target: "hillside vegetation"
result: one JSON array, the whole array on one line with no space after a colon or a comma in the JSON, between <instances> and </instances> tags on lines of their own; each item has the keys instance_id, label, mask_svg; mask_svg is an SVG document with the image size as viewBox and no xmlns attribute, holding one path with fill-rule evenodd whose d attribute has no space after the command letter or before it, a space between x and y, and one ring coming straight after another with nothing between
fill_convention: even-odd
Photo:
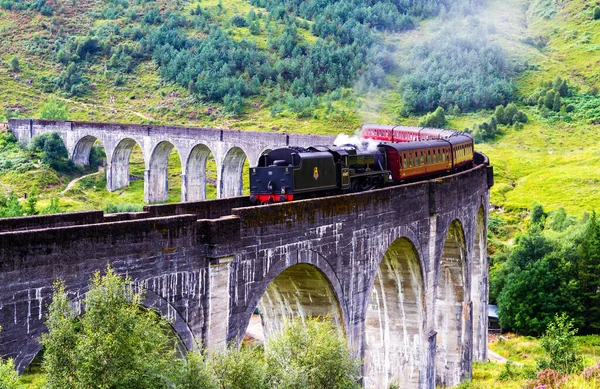
<instances>
[{"instance_id":1,"label":"hillside vegetation","mask_svg":"<svg viewBox=\"0 0 600 389\"><path fill-rule=\"evenodd\" d=\"M353 132L362 122L417 124L427 123L474 132L480 149L489 155L495 167L496 184L492 191L492 202L502 214L520 217L535 200L550 210L562 207L576 216L598 207L598 150L594 141L600 121L599 75L597 71L600 23L595 17L595 1L526 0L445 2L388 0L381 2L347 0L325 3L316 1L234 0L171 1L155 0L56 1L4 0L0 2L0 102L0 120L12 117L52 117L78 120L190 125L258 130L337 134ZM83 179L71 189L79 196L62 195L67 210L103 206L104 201L140 203L142 182L133 180L130 188L105 197L102 174ZM39 175L32 170L2 175L6 191L24 192L23 183L36 187L42 204L64 189L73 176L52 173L44 176L52 182L24 179L22 174ZM497 107L516 109L525 120L498 120ZM441 121L427 122L422 116L441 107L445 110ZM171 201L178 199L177 170L174 166ZM60 116L47 108L51 101L64 107Z\"/></svg>"}]
</instances>

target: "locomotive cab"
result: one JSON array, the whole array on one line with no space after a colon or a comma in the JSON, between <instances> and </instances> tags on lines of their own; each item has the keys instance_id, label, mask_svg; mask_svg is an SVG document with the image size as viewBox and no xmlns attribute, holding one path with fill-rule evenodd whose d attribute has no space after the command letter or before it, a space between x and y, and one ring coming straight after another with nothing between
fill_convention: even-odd
<instances>
[{"instance_id":1,"label":"locomotive cab","mask_svg":"<svg viewBox=\"0 0 600 389\"><path fill-rule=\"evenodd\" d=\"M250 168L250 186L252 202L266 203L286 201L290 201L302 194L338 189L336 166L333 155L326 151L320 151L316 148L307 149L296 147L288 147L274 150L260 157L258 166Z\"/></svg>"}]
</instances>

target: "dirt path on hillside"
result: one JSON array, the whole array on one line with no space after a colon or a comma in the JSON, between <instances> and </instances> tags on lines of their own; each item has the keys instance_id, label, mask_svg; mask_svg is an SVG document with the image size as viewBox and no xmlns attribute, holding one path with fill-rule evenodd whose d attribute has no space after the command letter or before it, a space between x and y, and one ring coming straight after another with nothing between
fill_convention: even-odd
<instances>
[{"instance_id":1,"label":"dirt path on hillside","mask_svg":"<svg viewBox=\"0 0 600 389\"><path fill-rule=\"evenodd\" d=\"M74 187L75 184L81 180L98 174L103 172L104 171L101 167L100 170L97 172L82 176L71 181L67 186L60 194L63 195L67 192Z\"/></svg>"}]
</instances>

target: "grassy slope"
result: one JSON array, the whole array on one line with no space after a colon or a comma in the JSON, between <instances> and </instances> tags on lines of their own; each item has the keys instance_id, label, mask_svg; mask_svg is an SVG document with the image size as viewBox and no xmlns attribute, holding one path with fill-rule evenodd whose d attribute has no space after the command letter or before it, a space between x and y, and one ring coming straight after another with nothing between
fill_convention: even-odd
<instances>
[{"instance_id":1,"label":"grassy slope","mask_svg":"<svg viewBox=\"0 0 600 389\"><path fill-rule=\"evenodd\" d=\"M294 115L285 112L272 119L269 109L261 109L262 98L256 98L245 106L243 118L234 118L208 109L220 106L213 103L191 103L188 92L184 89L162 81L158 75L156 65L151 61L142 62L132 74L126 76L126 84L120 87L114 86L114 77L103 75L108 58L101 58L86 75L95 87L87 96L76 98L59 97L70 105L69 119L73 120L136 123L146 123L260 130L271 130L274 126L283 131L306 133L331 133L331 124L335 125L337 132L354 130L359 121L352 101L334 102L335 112L326 115L323 108L317 111L319 118L299 119ZM101 9L101 1L87 0L76 2L75 7L69 2L62 3L54 18L46 17L30 11L12 11L0 10L0 85L0 121L4 120L4 108L17 108L23 117L37 117L41 106L49 96L41 92L35 82L36 78L43 75L51 77L58 75L57 64L43 42L56 36L53 20L76 21L76 25L68 25L64 28L69 32L84 35L92 28L112 21L93 20L89 13ZM226 0L222 2L225 12L217 13L218 0L208 0L200 3L204 10L216 15L224 26L234 14L245 16L250 9L267 14L264 9L253 7L243 0ZM250 34L247 28L233 29L234 37L254 40L259 47L266 47L267 33L261 20L261 34L256 36ZM198 4L194 1L180 0L176 6L165 0L156 0L157 5L163 9L171 6L186 14ZM8 66L10 58L18 57L22 70L17 81ZM307 31L300 29L298 34L310 42L317 39ZM128 22L123 18L116 22L124 27ZM284 24L272 22L282 30ZM34 80L31 86L25 82L29 79Z\"/></svg>"},{"instance_id":2,"label":"grassy slope","mask_svg":"<svg viewBox=\"0 0 600 389\"><path fill-rule=\"evenodd\" d=\"M507 366L491 362L474 364L473 375L473 388L480 389L519 389L524 387L528 380L523 371L536 366L536 361L545 357L544 352L540 345L539 339L528 337L511 337L507 340L494 341L490 343L490 348L502 356L523 366L523 368L517 366L507 367L513 371L513 375L507 379L502 379L500 374L506 375ZM580 351L584 358L586 366L591 366L600 362L600 335L579 337ZM562 388L567 389L596 389L600 384L598 379L585 380L581 374L572 374Z\"/></svg>"},{"instance_id":3,"label":"grassy slope","mask_svg":"<svg viewBox=\"0 0 600 389\"><path fill-rule=\"evenodd\" d=\"M496 186L492 192L492 200L495 204L513 207L528 207L535 200L552 210L562 206L569 212L579 214L587 210L600 208L600 198L597 194L600 172L600 157L597 142L592 141L599 135L600 127L582 121L569 123L561 122L549 124L536 114L537 109L531 109L528 113L533 122L520 131L509 130L506 135L493 144L479 146L491 158L496 170ZM521 18L501 19L507 22L497 31L511 31L504 36L514 35L503 43L504 47L512 41L518 50L511 50L530 62L540 65L538 70L528 70L518 79L519 93L526 97L543 81L551 81L558 75L566 79L582 93L589 91L593 85L598 85L598 73L595 66L600 59L598 44L600 37L600 22L590 20L590 12L583 9L593 4L589 1L577 0L557 5L532 1L526 11L524 6L519 6L523 13ZM523 50L523 45L514 40L536 36L548 37L548 45L540 51L530 48ZM564 38L573 34L577 36L589 35L593 38L586 44ZM516 0L514 5L525 2ZM552 15L551 19L543 16Z\"/></svg>"}]
</instances>

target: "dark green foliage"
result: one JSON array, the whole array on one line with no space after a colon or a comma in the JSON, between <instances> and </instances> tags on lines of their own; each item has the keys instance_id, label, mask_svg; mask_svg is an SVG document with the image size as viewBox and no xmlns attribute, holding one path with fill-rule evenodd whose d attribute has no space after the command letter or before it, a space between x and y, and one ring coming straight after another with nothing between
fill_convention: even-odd
<instances>
[{"instance_id":1,"label":"dark green foliage","mask_svg":"<svg viewBox=\"0 0 600 389\"><path fill-rule=\"evenodd\" d=\"M17 57L13 57L9 63L11 71L16 73L20 72L20 65Z\"/></svg>"},{"instance_id":2,"label":"dark green foliage","mask_svg":"<svg viewBox=\"0 0 600 389\"><path fill-rule=\"evenodd\" d=\"M530 230L516 238L514 247L496 254L492 257L490 273L490 300L496 300L499 307L500 322L506 328L526 334L542 334L556 313L567 313L584 333L597 332L600 327L600 311L597 291L600 287L600 226L595 215L577 220L571 217L562 209L546 214L541 206L535 205L531 213Z\"/></svg>"},{"instance_id":3,"label":"dark green foliage","mask_svg":"<svg viewBox=\"0 0 600 389\"><path fill-rule=\"evenodd\" d=\"M544 222L545 224L546 216L547 216L543 209L542 205L538 204L539 203L534 203L531 210L531 218L530 218L532 225L539 226L537 227L543 228Z\"/></svg>"},{"instance_id":4,"label":"dark green foliage","mask_svg":"<svg viewBox=\"0 0 600 389\"><path fill-rule=\"evenodd\" d=\"M427 114L423 120L419 122L419 126L426 127L439 128L443 127L446 123L445 112L442 107L438 107L433 113Z\"/></svg>"},{"instance_id":5,"label":"dark green foliage","mask_svg":"<svg viewBox=\"0 0 600 389\"><path fill-rule=\"evenodd\" d=\"M578 330L574 328L573 322L565 313L555 316L552 322L550 322L545 333L541 340L541 344L549 358L538 361L538 370L551 369L566 374L571 374L579 372L583 369L584 364L583 357L579 355L577 342L575 335Z\"/></svg>"},{"instance_id":6,"label":"dark green foliage","mask_svg":"<svg viewBox=\"0 0 600 389\"><path fill-rule=\"evenodd\" d=\"M487 121L480 124L475 124L471 130L465 130L472 134L475 142L484 142L492 139L497 135L501 133L501 131L498 125L513 125L514 128L518 130L522 128L523 124L528 122L528 118L525 113L517 109L516 104L510 103L505 107L501 105L497 106L491 118Z\"/></svg>"},{"instance_id":7,"label":"dark green foliage","mask_svg":"<svg viewBox=\"0 0 600 389\"><path fill-rule=\"evenodd\" d=\"M414 47L412 54L413 61L411 70L401 77L400 88L404 104L401 114L407 114L431 111L438 106L445 108L456 106L463 112L484 108L493 108L500 104L505 104L512 99L514 87L509 77L513 73L512 66L506 59L506 54L499 46L488 41L484 32L477 29L462 33L450 26L439 32L430 42Z\"/></svg>"},{"instance_id":8,"label":"dark green foliage","mask_svg":"<svg viewBox=\"0 0 600 389\"><path fill-rule=\"evenodd\" d=\"M34 137L31 141L29 148L32 152L42 153L42 161L55 170L62 173L67 173L72 171L74 167L73 162L68 157L68 152L63 142L58 133L54 132L49 132Z\"/></svg>"},{"instance_id":9,"label":"dark green foliage","mask_svg":"<svg viewBox=\"0 0 600 389\"><path fill-rule=\"evenodd\" d=\"M255 35L259 35L261 32L260 26L260 22L257 20L254 21L249 23L249 30L251 34Z\"/></svg>"},{"instance_id":10,"label":"dark green foliage","mask_svg":"<svg viewBox=\"0 0 600 389\"><path fill-rule=\"evenodd\" d=\"M82 95L86 93L88 89L88 80L82 76L82 72L77 66L74 62L71 62L66 69L62 70L60 74L53 80L56 87L62 90L68 94L73 96L77 96Z\"/></svg>"},{"instance_id":11,"label":"dark green foliage","mask_svg":"<svg viewBox=\"0 0 600 389\"><path fill-rule=\"evenodd\" d=\"M236 14L230 20L231 24L236 27L244 27L248 24L246 24L246 20L245 18L241 16Z\"/></svg>"},{"instance_id":12,"label":"dark green foliage","mask_svg":"<svg viewBox=\"0 0 600 389\"><path fill-rule=\"evenodd\" d=\"M586 332L592 332L597 333L600 329L600 227L600 223L594 211L589 222L583 238L583 241L579 247L579 254L580 260L578 268L578 275L582 300L582 305L587 308L583 320L584 320L583 327Z\"/></svg>"},{"instance_id":13,"label":"dark green foliage","mask_svg":"<svg viewBox=\"0 0 600 389\"><path fill-rule=\"evenodd\" d=\"M27 196L27 197L24 210L26 215L30 216L38 214L38 212L36 209L36 205L38 201L37 193L35 189L31 189Z\"/></svg>"},{"instance_id":14,"label":"dark green foliage","mask_svg":"<svg viewBox=\"0 0 600 389\"><path fill-rule=\"evenodd\" d=\"M53 16L54 10L51 6L47 4L46 0L0 0L0 7L9 10L15 9L18 10L25 10L29 9L34 10L40 13L45 16Z\"/></svg>"},{"instance_id":15,"label":"dark green foliage","mask_svg":"<svg viewBox=\"0 0 600 389\"><path fill-rule=\"evenodd\" d=\"M600 18L600 6L596 6L594 9L593 14L593 19L595 20L599 20Z\"/></svg>"}]
</instances>

